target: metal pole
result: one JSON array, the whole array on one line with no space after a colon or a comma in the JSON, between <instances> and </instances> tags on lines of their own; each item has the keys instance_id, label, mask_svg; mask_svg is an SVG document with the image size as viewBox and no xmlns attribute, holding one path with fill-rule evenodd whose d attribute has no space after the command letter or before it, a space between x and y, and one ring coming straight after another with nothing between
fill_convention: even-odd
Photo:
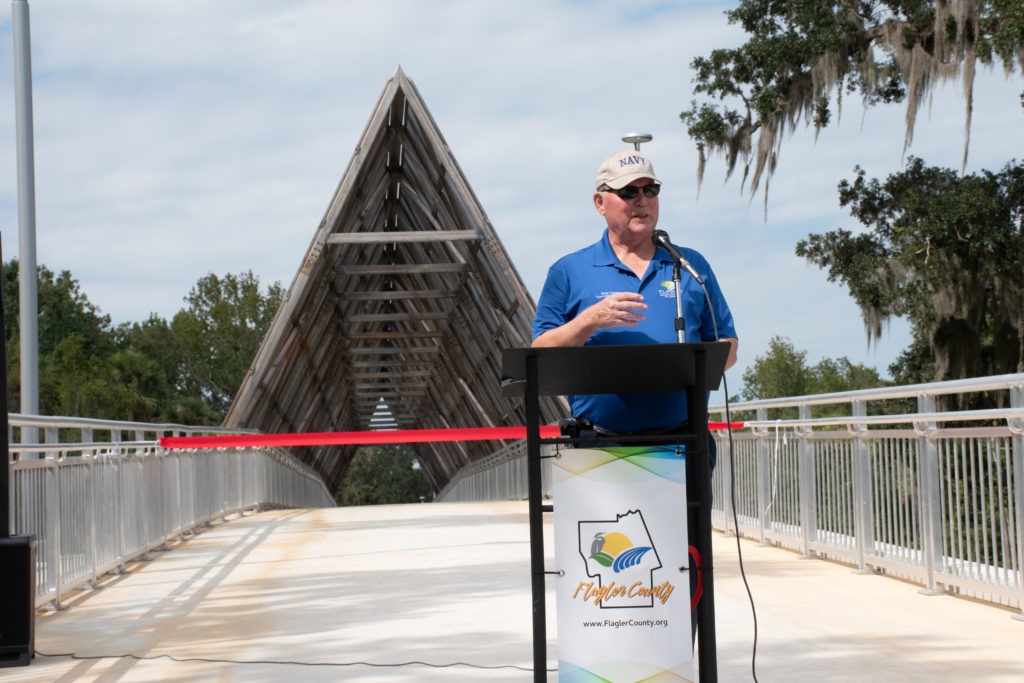
<instances>
[{"instance_id":1,"label":"metal pole","mask_svg":"<svg viewBox=\"0 0 1024 683\"><path fill-rule=\"evenodd\" d=\"M695 352L694 375L694 385L688 392L688 415L696 441L687 456L688 476L691 472L695 477L686 481L687 486L695 486L697 495L696 524L696 539L690 539L701 555L703 592L696 606L698 673L701 683L718 683L716 627L714 599L714 569L711 528L712 494L709 443L707 390L707 356L705 351Z\"/></svg>"},{"instance_id":2,"label":"metal pole","mask_svg":"<svg viewBox=\"0 0 1024 683\"><path fill-rule=\"evenodd\" d=\"M544 553L541 448L539 432L540 421L537 358L535 354L531 353L526 355L526 384L525 405L527 432L527 451L531 572L533 655L534 683L544 683L547 679L546 578L544 567Z\"/></svg>"},{"instance_id":3,"label":"metal pole","mask_svg":"<svg viewBox=\"0 0 1024 683\"><path fill-rule=\"evenodd\" d=\"M12 31L14 55L17 152L19 233L19 302L21 378L21 413L27 415L39 415L38 340L38 309L36 247L33 132L29 11L27 0L12 0ZM23 428L21 442L36 442L35 428Z\"/></svg>"}]
</instances>

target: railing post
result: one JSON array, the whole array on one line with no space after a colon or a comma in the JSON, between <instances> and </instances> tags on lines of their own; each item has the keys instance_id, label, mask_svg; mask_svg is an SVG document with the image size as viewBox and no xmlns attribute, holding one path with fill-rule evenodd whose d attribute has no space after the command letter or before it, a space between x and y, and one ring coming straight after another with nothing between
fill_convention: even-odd
<instances>
[{"instance_id":1,"label":"railing post","mask_svg":"<svg viewBox=\"0 0 1024 683\"><path fill-rule=\"evenodd\" d=\"M920 509L921 515L921 546L923 566L925 573L925 587L922 592L928 594L939 593L936 577L942 566L942 523L940 480L941 476L937 442L935 438L937 427L935 422L925 419L915 423L914 428L918 438L918 476L921 493ZM935 412L935 396L923 394L918 396L918 413L923 417Z\"/></svg>"},{"instance_id":2,"label":"railing post","mask_svg":"<svg viewBox=\"0 0 1024 683\"><path fill-rule=\"evenodd\" d=\"M245 496L245 482L248 477L249 466L247 468L247 463L254 455L252 451L240 451L238 460L237 493L237 504L239 508L239 514L241 515L247 503Z\"/></svg>"},{"instance_id":3,"label":"railing post","mask_svg":"<svg viewBox=\"0 0 1024 683\"><path fill-rule=\"evenodd\" d=\"M854 531L858 570L862 572L866 570L866 556L874 546L874 526L872 500L873 494L871 474L872 470L870 440L866 424L855 424L850 426L854 437L851 456L853 460L851 464L852 481ZM852 404L852 413L853 417L866 416L866 401L856 399Z\"/></svg>"},{"instance_id":4,"label":"railing post","mask_svg":"<svg viewBox=\"0 0 1024 683\"><path fill-rule=\"evenodd\" d=\"M767 433L758 429L755 436L756 470L756 497L759 543L764 546L768 541L767 537L770 523L768 515L772 492L773 471ZM767 408L757 408L756 419L762 422L767 420Z\"/></svg>"},{"instance_id":5,"label":"railing post","mask_svg":"<svg viewBox=\"0 0 1024 683\"><path fill-rule=\"evenodd\" d=\"M46 488L48 516L50 520L48 526L48 533L50 544L50 559L52 563L55 593L54 605L56 609L61 609L62 560L61 527L60 520L62 508L61 501L61 484L62 474L61 469L54 460L48 460L46 471L48 483Z\"/></svg>"},{"instance_id":6,"label":"railing post","mask_svg":"<svg viewBox=\"0 0 1024 683\"><path fill-rule=\"evenodd\" d=\"M51 444L59 444L59 431L57 427L50 426L44 429L44 443L48 445ZM52 459L59 457L58 451L45 451L45 458Z\"/></svg>"},{"instance_id":7,"label":"railing post","mask_svg":"<svg viewBox=\"0 0 1024 683\"><path fill-rule=\"evenodd\" d=\"M817 542L816 467L814 457L814 446L810 438L812 431L810 427L801 427L798 442L799 498L802 546L801 550L803 557L810 557L811 544ZM799 419L811 419L811 408L806 405L800 405L798 409L799 413Z\"/></svg>"},{"instance_id":8,"label":"railing post","mask_svg":"<svg viewBox=\"0 0 1024 683\"><path fill-rule=\"evenodd\" d=\"M216 516L220 516L222 521L226 521L226 512L228 505L227 483L229 476L230 459L227 451L220 451L217 458L216 477L217 499L219 502L219 507L216 512Z\"/></svg>"},{"instance_id":9,"label":"railing post","mask_svg":"<svg viewBox=\"0 0 1024 683\"><path fill-rule=\"evenodd\" d=\"M118 568L122 573L127 567L127 544L125 524L125 474L126 469L123 455L117 448L111 448L109 457L115 468L116 494L115 510L118 536Z\"/></svg>"},{"instance_id":10,"label":"railing post","mask_svg":"<svg viewBox=\"0 0 1024 683\"><path fill-rule=\"evenodd\" d=\"M86 469L88 481L86 492L88 499L87 503L89 514L89 531L90 539L89 543L92 579L90 583L95 587L98 583L99 578L97 550L98 539L96 518L97 512L97 480L95 460L95 452L88 457Z\"/></svg>"},{"instance_id":11,"label":"railing post","mask_svg":"<svg viewBox=\"0 0 1024 683\"><path fill-rule=\"evenodd\" d=\"M716 469L721 468L719 481L723 482L723 495L721 496L723 504L723 527L724 533L728 534L731 525L736 519L736 526L732 529L735 535L740 537L739 518L735 509L734 496L730 495L729 482L735 481L736 474L735 469L734 455L728 439L718 439L712 431L710 438L715 439L717 451L717 464ZM742 483L737 483L738 486L742 487Z\"/></svg>"},{"instance_id":12,"label":"railing post","mask_svg":"<svg viewBox=\"0 0 1024 683\"><path fill-rule=\"evenodd\" d=\"M1015 558L1017 573L1018 604L1021 608L1019 613L1014 615L1015 619L1024 620L1024 419L1010 419L1008 425L1012 434L1011 440L1012 478L1014 489L1011 494L1015 502L1016 514L1015 520L1017 557ZM1024 408L1024 384L1015 386L1010 388L1010 406L1014 408Z\"/></svg>"}]
</instances>

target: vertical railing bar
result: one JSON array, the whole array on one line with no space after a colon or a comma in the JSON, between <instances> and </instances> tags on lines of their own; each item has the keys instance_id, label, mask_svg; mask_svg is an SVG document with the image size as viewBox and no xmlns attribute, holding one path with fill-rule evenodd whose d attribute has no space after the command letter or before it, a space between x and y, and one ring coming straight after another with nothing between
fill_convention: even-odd
<instances>
[{"instance_id":1,"label":"vertical railing bar","mask_svg":"<svg viewBox=\"0 0 1024 683\"><path fill-rule=\"evenodd\" d=\"M98 557L97 508L96 503L97 497L96 490L98 478L96 472L95 457L89 457L87 461L88 484L87 491L88 504L89 546L91 565L90 569L91 583L95 586L99 580Z\"/></svg>"},{"instance_id":2,"label":"vertical railing bar","mask_svg":"<svg viewBox=\"0 0 1024 683\"><path fill-rule=\"evenodd\" d=\"M942 518L947 520L947 526L943 538L943 555L945 559L943 571L947 573L954 573L955 559L959 552L959 540L958 505L956 500L955 493L958 488L957 481L958 476L955 462L951 462L948 454L939 460L941 469L939 475L942 481L946 482L943 491L944 508L942 512Z\"/></svg>"},{"instance_id":3,"label":"vertical railing bar","mask_svg":"<svg viewBox=\"0 0 1024 683\"><path fill-rule=\"evenodd\" d=\"M892 506L894 501L893 488L891 484L894 455L892 450L887 449L883 456L879 474L882 493L877 503L879 507L882 537L878 552L881 557L886 557L890 554L888 549L892 540Z\"/></svg>"},{"instance_id":4,"label":"vertical railing bar","mask_svg":"<svg viewBox=\"0 0 1024 683\"><path fill-rule=\"evenodd\" d=\"M814 459L814 447L809 438L809 428L798 439L797 449L798 453L798 498L799 521L801 528L801 554L805 557L810 556L810 549L811 543L817 540L816 520L817 516L816 503L816 475ZM798 407L798 414L801 419L810 419L810 406L803 404Z\"/></svg>"},{"instance_id":5,"label":"vertical railing bar","mask_svg":"<svg viewBox=\"0 0 1024 683\"><path fill-rule=\"evenodd\" d=\"M922 485L921 525L922 535L923 565L925 572L925 592L932 593L937 592L937 565L941 560L941 497L938 484L939 472L939 461L938 450L935 438L936 424L929 420L924 420L917 428L919 432L918 445L919 479ZM918 412L923 416L927 416L935 412L935 396L921 395L918 399Z\"/></svg>"},{"instance_id":6,"label":"vertical railing bar","mask_svg":"<svg viewBox=\"0 0 1024 683\"><path fill-rule=\"evenodd\" d=\"M982 575L987 582L995 584L997 580L993 571L999 552L998 536L1001 525L998 504L998 497L995 492L994 481L998 481L998 476L996 464L993 459L990 445L983 440L976 440L976 446L979 451L985 473L984 481L982 483L986 491L986 508L990 522L986 524L985 533L987 546Z\"/></svg>"},{"instance_id":7,"label":"vertical railing bar","mask_svg":"<svg viewBox=\"0 0 1024 683\"><path fill-rule=\"evenodd\" d=\"M47 459L52 465L48 470L52 479L52 486L48 487L47 500L50 501L52 495L50 534L55 592L54 605L56 609L62 609L61 599L62 595L62 546L60 522L61 518L61 469L54 461Z\"/></svg>"}]
</instances>

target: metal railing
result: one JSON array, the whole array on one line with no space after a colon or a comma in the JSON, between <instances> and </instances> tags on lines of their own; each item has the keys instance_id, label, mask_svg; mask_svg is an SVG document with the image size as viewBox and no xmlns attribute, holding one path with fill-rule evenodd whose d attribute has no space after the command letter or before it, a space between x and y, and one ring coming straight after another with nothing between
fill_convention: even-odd
<instances>
[{"instance_id":1,"label":"metal railing","mask_svg":"<svg viewBox=\"0 0 1024 683\"><path fill-rule=\"evenodd\" d=\"M68 592L97 581L104 573L123 570L129 561L146 557L150 551L194 532L198 527L234 513L277 507L327 507L335 504L318 474L280 449L166 450L159 448L159 437L207 434L224 431L219 429L68 418L32 417L13 414L9 416L12 491L10 516L14 534L36 536L36 606L52 603L58 608ZM41 431L44 437L41 442L34 436Z\"/></svg>"},{"instance_id":2,"label":"metal railing","mask_svg":"<svg viewBox=\"0 0 1024 683\"><path fill-rule=\"evenodd\" d=\"M1024 610L1024 373L994 377L731 404L730 418L750 416L745 429L714 433L719 453L713 479L713 525L721 531L732 532L801 553L851 564L862 571L877 571L921 584L927 592L950 592ZM463 469L437 499L441 500L525 499L525 449L513 446ZM937 411L937 403L987 391L1003 409ZM710 408L712 420L726 420L724 405ZM550 479L545 479L544 496L551 498Z\"/></svg>"},{"instance_id":3,"label":"metal railing","mask_svg":"<svg viewBox=\"0 0 1024 683\"><path fill-rule=\"evenodd\" d=\"M453 502L492 500L526 500L528 496L527 464L525 440L508 445L488 456L462 467L435 498L436 501ZM546 496L550 498L550 480L551 470L549 464L545 461L546 466L542 468L543 488Z\"/></svg>"},{"instance_id":4,"label":"metal railing","mask_svg":"<svg viewBox=\"0 0 1024 683\"><path fill-rule=\"evenodd\" d=\"M719 464L714 481L714 525L799 552L848 563L863 571L879 571L923 585L927 592L950 592L1024 610L1024 373L985 378L734 404L731 414L754 413L746 429L728 436L718 433ZM961 397L986 391L1005 409L936 411L938 401L958 402ZM892 407L911 398L917 411L902 412ZM724 406L712 407L712 417L724 416ZM796 412L796 417L772 417L787 410Z\"/></svg>"}]
</instances>

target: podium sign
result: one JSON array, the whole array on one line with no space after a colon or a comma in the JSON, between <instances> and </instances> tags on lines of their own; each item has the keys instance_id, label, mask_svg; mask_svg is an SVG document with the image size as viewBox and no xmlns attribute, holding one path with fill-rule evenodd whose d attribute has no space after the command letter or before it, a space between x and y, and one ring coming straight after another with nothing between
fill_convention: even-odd
<instances>
[{"instance_id":1,"label":"podium sign","mask_svg":"<svg viewBox=\"0 0 1024 683\"><path fill-rule=\"evenodd\" d=\"M729 349L728 342L506 349L502 354L502 386L506 396L523 396L526 417L535 682L547 680L545 583L541 454L542 443L576 443L571 439L540 439L540 395L685 392L689 425L683 433L659 438L614 437L619 446L563 452L564 465L555 460L555 535L558 563L559 681L693 680L690 624L687 527L687 476L697 501L693 513L698 532L692 542L704 558L702 570L703 596L696 609L699 672L703 683L717 682L711 541L707 414L707 391L719 386ZM640 443L686 443L686 457L678 457L670 445L671 459L660 446L638 453ZM647 628L640 637L627 639L621 634ZM663 632L642 623L664 621ZM563 630L563 626L586 635L579 639Z\"/></svg>"},{"instance_id":2,"label":"podium sign","mask_svg":"<svg viewBox=\"0 0 1024 683\"><path fill-rule=\"evenodd\" d=\"M674 446L621 447L564 449L552 463L555 557L558 575L555 581L558 641L559 681L570 683L600 681L628 682L657 680L692 681L694 677L692 654L688 565L689 557L686 529L685 455Z\"/></svg>"}]
</instances>

